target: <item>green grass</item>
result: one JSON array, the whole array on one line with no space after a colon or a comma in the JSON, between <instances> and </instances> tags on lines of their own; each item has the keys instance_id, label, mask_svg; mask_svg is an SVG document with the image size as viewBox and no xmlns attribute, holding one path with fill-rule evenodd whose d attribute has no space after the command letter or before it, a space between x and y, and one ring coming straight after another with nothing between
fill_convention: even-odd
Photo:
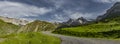
<instances>
[{"instance_id":1,"label":"green grass","mask_svg":"<svg viewBox=\"0 0 120 44\"><path fill-rule=\"evenodd\" d=\"M93 24L82 26L74 27L66 28L62 28L54 31L53 33L55 33L67 35L76 36L81 37L85 37L98 38L120 38L120 33L119 35L120 31L120 23L116 22L109 22L107 23L101 23Z\"/></svg>"},{"instance_id":2,"label":"green grass","mask_svg":"<svg viewBox=\"0 0 120 44\"><path fill-rule=\"evenodd\" d=\"M1 20L0 21L0 36L3 35L13 33L17 31L17 29L19 29L21 27L10 23L7 23Z\"/></svg>"},{"instance_id":3,"label":"green grass","mask_svg":"<svg viewBox=\"0 0 120 44\"><path fill-rule=\"evenodd\" d=\"M26 33L14 34L9 35L0 37L0 38L4 38L5 39L2 43L1 41L0 44L60 44L60 40L58 38L51 36L45 35L40 33L34 32L30 33Z\"/></svg>"},{"instance_id":4,"label":"green grass","mask_svg":"<svg viewBox=\"0 0 120 44\"><path fill-rule=\"evenodd\" d=\"M67 30L71 31L84 32L104 32L114 30L120 30L120 24L109 23L105 24L107 23L97 23L99 24L95 24L84 26L76 27L66 28L62 28L62 30L66 30L67 32Z\"/></svg>"}]
</instances>

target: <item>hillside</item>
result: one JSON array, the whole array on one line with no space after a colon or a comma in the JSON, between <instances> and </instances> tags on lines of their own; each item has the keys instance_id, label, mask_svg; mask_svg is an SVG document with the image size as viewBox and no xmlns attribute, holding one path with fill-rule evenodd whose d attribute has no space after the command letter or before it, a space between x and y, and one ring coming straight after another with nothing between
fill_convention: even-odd
<instances>
[{"instance_id":1,"label":"hillside","mask_svg":"<svg viewBox=\"0 0 120 44\"><path fill-rule=\"evenodd\" d=\"M76 36L81 37L85 37L100 38L112 38L116 39L120 38L120 33L119 35L120 31L120 22L119 24L120 20L120 2L116 2L118 3L114 3L116 4L106 12L108 13L106 13L102 16L99 16L96 21L98 23L95 23L87 25L83 26L85 25L81 26L75 27L61 28L53 32L54 33L62 34L67 35Z\"/></svg>"},{"instance_id":2,"label":"hillside","mask_svg":"<svg viewBox=\"0 0 120 44\"><path fill-rule=\"evenodd\" d=\"M21 26L23 27L16 25L15 25L11 23L4 22L3 20L0 20L0 44L60 44L60 42L59 38L51 36L45 35L40 33L40 31L44 31L42 30L46 31L47 29L50 30L48 29L52 30L54 27L54 25L50 23L42 21L36 21L26 25L27 26ZM24 32L26 33L17 33L18 31L20 32ZM22 29L22 31L21 30L19 31L20 30L18 29ZM26 27L28 28L25 28Z\"/></svg>"},{"instance_id":3,"label":"hillside","mask_svg":"<svg viewBox=\"0 0 120 44\"><path fill-rule=\"evenodd\" d=\"M15 25L11 23L7 23L2 20L0 20L0 34L1 36L5 34L9 34L17 31L18 28L19 30L20 26Z\"/></svg>"},{"instance_id":4,"label":"hillside","mask_svg":"<svg viewBox=\"0 0 120 44\"><path fill-rule=\"evenodd\" d=\"M18 31L18 33L21 32L35 32L46 31L50 31L51 29L51 31L55 29L57 27L53 24L45 21L41 21L37 20L35 21L30 23L26 25L21 27Z\"/></svg>"}]
</instances>

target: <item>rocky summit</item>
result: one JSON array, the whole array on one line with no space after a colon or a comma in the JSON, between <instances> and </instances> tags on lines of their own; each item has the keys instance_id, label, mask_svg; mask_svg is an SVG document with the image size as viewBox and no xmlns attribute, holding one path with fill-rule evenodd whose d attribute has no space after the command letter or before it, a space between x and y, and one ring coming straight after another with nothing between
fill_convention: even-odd
<instances>
[{"instance_id":1,"label":"rocky summit","mask_svg":"<svg viewBox=\"0 0 120 44\"><path fill-rule=\"evenodd\" d=\"M77 26L88 23L88 22L85 18L81 17L77 19L70 19L66 22L61 23L64 25L73 26Z\"/></svg>"}]
</instances>

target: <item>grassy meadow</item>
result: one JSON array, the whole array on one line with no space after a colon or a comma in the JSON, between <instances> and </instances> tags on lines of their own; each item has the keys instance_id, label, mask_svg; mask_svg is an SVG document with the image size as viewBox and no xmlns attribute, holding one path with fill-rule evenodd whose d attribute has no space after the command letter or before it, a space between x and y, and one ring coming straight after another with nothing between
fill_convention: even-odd
<instances>
[{"instance_id":1,"label":"grassy meadow","mask_svg":"<svg viewBox=\"0 0 120 44\"><path fill-rule=\"evenodd\" d=\"M101 22L97 23L88 25L75 27L63 28L57 30L52 33L55 33L67 35L76 36L80 37L84 37L97 38L112 38L117 39L115 38L120 38L120 33L119 35L120 31L120 23L116 22L110 22L106 23Z\"/></svg>"},{"instance_id":2,"label":"grassy meadow","mask_svg":"<svg viewBox=\"0 0 120 44\"><path fill-rule=\"evenodd\" d=\"M0 38L5 39L1 42L0 43L1 44L60 44L60 40L58 38L46 35L40 33L34 32L30 32L32 33L26 33L12 34L4 36L1 36Z\"/></svg>"}]
</instances>

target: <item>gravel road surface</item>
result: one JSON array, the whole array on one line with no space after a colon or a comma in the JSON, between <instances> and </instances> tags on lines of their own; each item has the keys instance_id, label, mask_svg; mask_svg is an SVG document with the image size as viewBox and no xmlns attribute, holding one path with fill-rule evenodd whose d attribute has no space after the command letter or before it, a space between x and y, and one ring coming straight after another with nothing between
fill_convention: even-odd
<instances>
[{"instance_id":1,"label":"gravel road surface","mask_svg":"<svg viewBox=\"0 0 120 44\"><path fill-rule=\"evenodd\" d=\"M67 36L58 34L54 34L48 31L44 32L41 33L45 34L57 37L61 39L61 44L120 44L120 41L118 40L106 40L104 39L105 40L101 39L88 38L82 38L70 36Z\"/></svg>"}]
</instances>

